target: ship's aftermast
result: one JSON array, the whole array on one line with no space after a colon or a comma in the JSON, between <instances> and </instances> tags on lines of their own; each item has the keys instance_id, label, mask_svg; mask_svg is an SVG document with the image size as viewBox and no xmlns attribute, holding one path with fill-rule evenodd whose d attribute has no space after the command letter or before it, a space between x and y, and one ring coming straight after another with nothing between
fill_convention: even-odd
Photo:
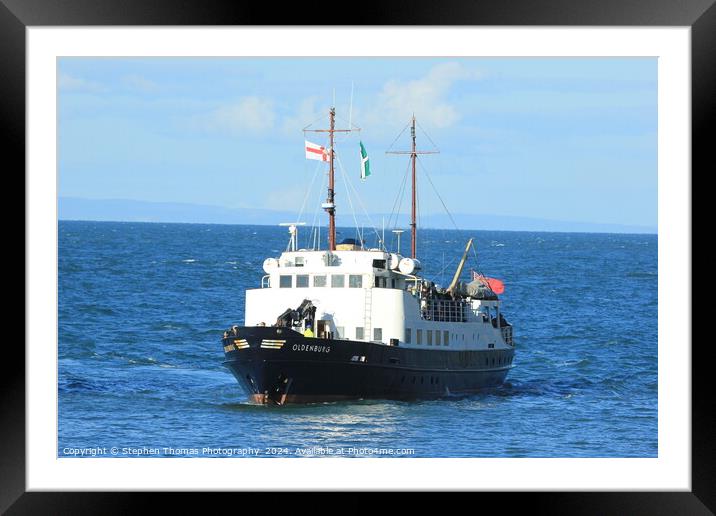
<instances>
[{"instance_id":1,"label":"ship's aftermast","mask_svg":"<svg viewBox=\"0 0 716 516\"><path fill-rule=\"evenodd\" d=\"M411 215L411 257L415 259L416 255L417 218L416 217L417 196L416 189L416 159L418 154L435 154L440 152L436 150L428 151L417 150L416 145L416 119L413 114L411 121L411 139L412 143L411 150L407 151L387 151L386 154L409 154L411 159L412 179L412 192Z\"/></svg>"},{"instance_id":2,"label":"ship's aftermast","mask_svg":"<svg viewBox=\"0 0 716 516\"><path fill-rule=\"evenodd\" d=\"M329 168L328 189L326 202L322 204L322 208L328 213L329 217L328 238L330 251L335 251L336 247L335 214L336 209L335 202L335 191L334 184L335 180L334 173L334 161L335 157L334 140L335 133L348 133L361 130L357 128L341 129L335 129L335 107L331 107L329 113L330 124L328 129L312 129L304 128L304 132L329 133L329 148L327 149Z\"/></svg>"}]
</instances>

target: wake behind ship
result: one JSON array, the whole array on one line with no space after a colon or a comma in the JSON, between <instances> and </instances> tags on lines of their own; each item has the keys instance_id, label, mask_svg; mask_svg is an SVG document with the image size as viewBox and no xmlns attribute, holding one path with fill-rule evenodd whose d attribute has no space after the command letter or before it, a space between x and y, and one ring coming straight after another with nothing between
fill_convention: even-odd
<instances>
[{"instance_id":1,"label":"wake behind ship","mask_svg":"<svg viewBox=\"0 0 716 516\"><path fill-rule=\"evenodd\" d=\"M409 153L412 167L411 256L389 251L382 245L368 249L362 239L336 242L334 184L334 133L352 131L335 129L335 109L329 110L330 128L315 131L328 133L329 142L326 147L306 142L306 157L328 163L328 197L321 206L329 215L327 249L298 249L298 224L289 225L290 240L287 250L279 256L265 259L260 287L246 291L245 325L232 327L224 333L223 344L226 365L254 402L275 404L320 402L356 399L410 399L465 395L502 384L515 358L512 328L500 311L501 282L473 272L471 282L459 281L473 241L469 240L450 285L445 289L420 276L421 264L416 257L416 229L415 162L418 155L414 117L411 126L412 147ZM369 175L368 161L361 143L362 177Z\"/></svg>"}]
</instances>

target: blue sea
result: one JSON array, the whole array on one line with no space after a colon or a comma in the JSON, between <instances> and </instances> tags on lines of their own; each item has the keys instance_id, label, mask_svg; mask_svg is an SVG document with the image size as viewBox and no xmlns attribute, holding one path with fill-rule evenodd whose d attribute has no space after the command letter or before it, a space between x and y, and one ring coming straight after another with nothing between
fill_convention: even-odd
<instances>
[{"instance_id":1,"label":"blue sea","mask_svg":"<svg viewBox=\"0 0 716 516\"><path fill-rule=\"evenodd\" d=\"M504 281L503 312L514 327L516 347L514 366L502 387L467 398L417 402L365 401L276 407L252 405L223 363L221 335L226 327L243 322L245 289L259 287L264 258L282 253L288 242L286 228L260 226L59 221L58 456L144 457L319 456L344 453L352 457L657 457L657 235L422 230L417 246L426 277L446 286L469 237L475 237L477 252L467 266ZM339 237L355 237L355 230L343 229ZM366 232L367 243L373 246L375 238Z\"/></svg>"}]
</instances>

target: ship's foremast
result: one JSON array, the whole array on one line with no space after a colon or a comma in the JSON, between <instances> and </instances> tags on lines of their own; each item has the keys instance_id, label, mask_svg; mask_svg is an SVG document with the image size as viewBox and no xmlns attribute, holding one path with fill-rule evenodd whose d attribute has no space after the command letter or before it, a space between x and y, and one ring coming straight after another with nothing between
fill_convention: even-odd
<instances>
[{"instance_id":1,"label":"ship's foremast","mask_svg":"<svg viewBox=\"0 0 716 516\"><path fill-rule=\"evenodd\" d=\"M328 189L326 202L321 206L329 215L328 237L329 251L336 251L336 237L335 214L336 210L335 199L335 173L334 162L335 158L334 143L334 133L350 132L354 129L335 129L335 107L331 107L329 113L330 124L328 129L314 129L312 130L304 129L304 132L329 133L329 147L328 151L329 165Z\"/></svg>"}]
</instances>

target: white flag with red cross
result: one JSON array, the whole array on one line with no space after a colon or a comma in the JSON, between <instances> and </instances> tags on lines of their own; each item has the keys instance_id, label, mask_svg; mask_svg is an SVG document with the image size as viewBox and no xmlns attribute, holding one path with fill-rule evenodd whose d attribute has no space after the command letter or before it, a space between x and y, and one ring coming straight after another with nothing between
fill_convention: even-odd
<instances>
[{"instance_id":1,"label":"white flag with red cross","mask_svg":"<svg viewBox=\"0 0 716 516\"><path fill-rule=\"evenodd\" d=\"M306 140L305 143L306 159L315 160L319 160L324 162L328 162L328 150L324 147L320 145L310 142Z\"/></svg>"}]
</instances>

